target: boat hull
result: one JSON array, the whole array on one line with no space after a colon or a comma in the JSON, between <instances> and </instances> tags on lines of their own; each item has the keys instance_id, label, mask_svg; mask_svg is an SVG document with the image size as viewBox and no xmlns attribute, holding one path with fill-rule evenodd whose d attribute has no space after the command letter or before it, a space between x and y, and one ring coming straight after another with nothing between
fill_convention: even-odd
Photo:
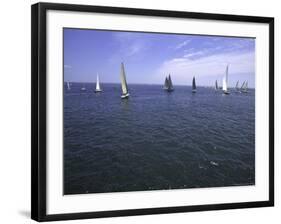
<instances>
[{"instance_id":1,"label":"boat hull","mask_svg":"<svg viewBox=\"0 0 281 224\"><path fill-rule=\"evenodd\" d=\"M129 98L129 95L131 94L128 93L126 94L121 95L121 99L125 99Z\"/></svg>"},{"instance_id":2,"label":"boat hull","mask_svg":"<svg viewBox=\"0 0 281 224\"><path fill-rule=\"evenodd\" d=\"M227 91L223 91L223 94L228 95L231 93Z\"/></svg>"},{"instance_id":3,"label":"boat hull","mask_svg":"<svg viewBox=\"0 0 281 224\"><path fill-rule=\"evenodd\" d=\"M196 90L192 90L192 93L196 93L197 91Z\"/></svg>"},{"instance_id":4,"label":"boat hull","mask_svg":"<svg viewBox=\"0 0 281 224\"><path fill-rule=\"evenodd\" d=\"M164 90L168 91L166 92L171 92L175 90L172 88L168 88Z\"/></svg>"},{"instance_id":5,"label":"boat hull","mask_svg":"<svg viewBox=\"0 0 281 224\"><path fill-rule=\"evenodd\" d=\"M95 93L99 93L103 91L101 90L95 90Z\"/></svg>"}]
</instances>

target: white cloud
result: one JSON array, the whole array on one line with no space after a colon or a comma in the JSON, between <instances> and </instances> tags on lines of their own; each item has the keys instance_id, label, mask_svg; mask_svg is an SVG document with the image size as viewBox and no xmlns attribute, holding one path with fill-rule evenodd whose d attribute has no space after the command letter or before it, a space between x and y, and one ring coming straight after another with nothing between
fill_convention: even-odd
<instances>
[{"instance_id":1,"label":"white cloud","mask_svg":"<svg viewBox=\"0 0 281 224\"><path fill-rule=\"evenodd\" d=\"M117 40L119 49L118 56L119 57L120 56L125 59L126 58L137 55L139 53L145 48L145 46L143 42L142 35L141 33L127 32L116 32L118 33L114 33L114 38ZM113 55L113 58L116 58L116 55Z\"/></svg>"},{"instance_id":2,"label":"white cloud","mask_svg":"<svg viewBox=\"0 0 281 224\"><path fill-rule=\"evenodd\" d=\"M156 73L159 78L166 74L171 73L175 83L180 84L184 83L195 75L196 76L203 79L221 76L224 74L227 63L230 65L229 70L229 75L242 74L247 74L251 73L254 74L255 68L255 56L254 52L232 53L223 53L199 58L195 59L189 59L196 54L202 54L202 51L192 53L187 54L182 57L172 59L164 62L158 69Z\"/></svg>"},{"instance_id":3,"label":"white cloud","mask_svg":"<svg viewBox=\"0 0 281 224\"><path fill-rule=\"evenodd\" d=\"M180 49L187 45L192 41L188 39L189 40L186 40L176 46L175 49Z\"/></svg>"},{"instance_id":4,"label":"white cloud","mask_svg":"<svg viewBox=\"0 0 281 224\"><path fill-rule=\"evenodd\" d=\"M185 58L192 59L193 57L197 57L205 55L206 51L202 50L202 51L193 52L185 54L183 57Z\"/></svg>"},{"instance_id":5,"label":"white cloud","mask_svg":"<svg viewBox=\"0 0 281 224\"><path fill-rule=\"evenodd\" d=\"M141 44L139 43L134 43L130 45L126 51L127 51L127 55L126 53L127 56L132 56L140 52L142 49L143 48Z\"/></svg>"}]
</instances>

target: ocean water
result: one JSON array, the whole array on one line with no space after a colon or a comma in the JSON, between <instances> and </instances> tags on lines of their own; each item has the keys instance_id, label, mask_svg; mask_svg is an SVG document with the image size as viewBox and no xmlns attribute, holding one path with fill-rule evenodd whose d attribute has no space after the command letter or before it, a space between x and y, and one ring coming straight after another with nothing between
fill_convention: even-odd
<instances>
[{"instance_id":1,"label":"ocean water","mask_svg":"<svg viewBox=\"0 0 281 224\"><path fill-rule=\"evenodd\" d=\"M94 84L85 84L87 91L81 92L82 83L73 83L70 90L64 89L64 194L73 194L115 192L195 188L255 185L255 92L252 88L247 94L237 93L231 88L231 95L223 95L220 91L216 92L213 88L197 87L197 94L191 94L191 86L175 86L175 91L169 93L164 91L160 85L129 85L130 98L126 100L120 100L121 90L120 84L102 84L103 93L94 94Z\"/></svg>"}]
</instances>

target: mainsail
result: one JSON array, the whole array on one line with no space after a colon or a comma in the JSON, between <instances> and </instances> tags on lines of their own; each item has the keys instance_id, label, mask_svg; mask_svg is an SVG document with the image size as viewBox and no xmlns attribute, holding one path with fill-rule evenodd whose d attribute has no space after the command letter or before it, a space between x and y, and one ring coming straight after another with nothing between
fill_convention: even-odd
<instances>
[{"instance_id":1,"label":"mainsail","mask_svg":"<svg viewBox=\"0 0 281 224\"><path fill-rule=\"evenodd\" d=\"M223 88L222 88L224 93L227 94L228 94L228 85L227 87L228 83L228 67L229 67L227 64L225 75L223 79Z\"/></svg>"},{"instance_id":2,"label":"mainsail","mask_svg":"<svg viewBox=\"0 0 281 224\"><path fill-rule=\"evenodd\" d=\"M246 93L248 90L248 81L244 81L242 86L241 87L242 92Z\"/></svg>"},{"instance_id":3,"label":"mainsail","mask_svg":"<svg viewBox=\"0 0 281 224\"><path fill-rule=\"evenodd\" d=\"M169 87L169 82L167 76L165 79L164 85L164 89L167 90Z\"/></svg>"},{"instance_id":4,"label":"mainsail","mask_svg":"<svg viewBox=\"0 0 281 224\"><path fill-rule=\"evenodd\" d=\"M173 86L170 74L169 74L168 78L168 82L169 84L168 89L172 90L173 88Z\"/></svg>"},{"instance_id":5,"label":"mainsail","mask_svg":"<svg viewBox=\"0 0 281 224\"><path fill-rule=\"evenodd\" d=\"M192 86L192 92L196 92L196 88L195 77L193 77Z\"/></svg>"},{"instance_id":6,"label":"mainsail","mask_svg":"<svg viewBox=\"0 0 281 224\"><path fill-rule=\"evenodd\" d=\"M240 89L242 90L243 89L245 85L245 81L244 81L241 86Z\"/></svg>"},{"instance_id":7,"label":"mainsail","mask_svg":"<svg viewBox=\"0 0 281 224\"><path fill-rule=\"evenodd\" d=\"M67 82L67 89L70 90L70 84L71 83Z\"/></svg>"},{"instance_id":8,"label":"mainsail","mask_svg":"<svg viewBox=\"0 0 281 224\"><path fill-rule=\"evenodd\" d=\"M96 87L95 92L101 92L101 90L99 80L99 76L97 73Z\"/></svg>"},{"instance_id":9,"label":"mainsail","mask_svg":"<svg viewBox=\"0 0 281 224\"><path fill-rule=\"evenodd\" d=\"M237 81L235 88L237 90L239 90L239 81Z\"/></svg>"},{"instance_id":10,"label":"mainsail","mask_svg":"<svg viewBox=\"0 0 281 224\"><path fill-rule=\"evenodd\" d=\"M120 79L121 77L122 96L120 97L125 98L129 96L127 84L126 79L125 71L123 61L121 64Z\"/></svg>"},{"instance_id":11,"label":"mainsail","mask_svg":"<svg viewBox=\"0 0 281 224\"><path fill-rule=\"evenodd\" d=\"M216 79L215 86L215 90L218 90L218 88L219 90L217 81Z\"/></svg>"}]
</instances>

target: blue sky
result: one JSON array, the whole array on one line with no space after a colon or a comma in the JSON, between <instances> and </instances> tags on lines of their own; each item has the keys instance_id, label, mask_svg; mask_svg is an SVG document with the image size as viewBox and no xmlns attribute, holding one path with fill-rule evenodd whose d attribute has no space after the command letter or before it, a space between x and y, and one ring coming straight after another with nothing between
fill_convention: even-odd
<instances>
[{"instance_id":1,"label":"blue sky","mask_svg":"<svg viewBox=\"0 0 281 224\"><path fill-rule=\"evenodd\" d=\"M255 39L251 38L241 38L195 35L163 34L134 32L103 31L99 30L64 29L64 75L65 81L76 82L95 82L97 73L99 73L101 83L120 83L120 63L124 61L126 73L128 83L163 84L166 75L171 74L174 85L191 85L192 77L195 76L198 86L213 86L217 78L220 85L225 71L226 65L229 64L229 85L233 87L238 79L241 84L244 80L248 80L250 88L255 86Z\"/></svg>"}]
</instances>

